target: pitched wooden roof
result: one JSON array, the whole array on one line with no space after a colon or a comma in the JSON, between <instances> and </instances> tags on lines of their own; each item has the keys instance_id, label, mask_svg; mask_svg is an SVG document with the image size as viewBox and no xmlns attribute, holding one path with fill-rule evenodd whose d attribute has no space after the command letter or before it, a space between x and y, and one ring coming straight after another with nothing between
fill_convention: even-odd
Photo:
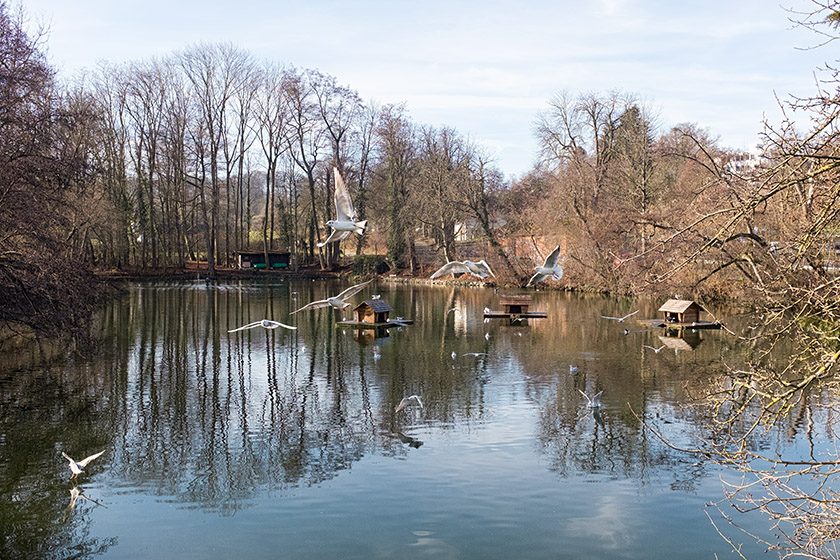
<instances>
[{"instance_id":1,"label":"pitched wooden roof","mask_svg":"<svg viewBox=\"0 0 840 560\"><path fill-rule=\"evenodd\" d=\"M366 300L357 305L353 310L359 310L362 306L366 305L371 308L375 312L389 312L393 310L385 301L380 299L374 300Z\"/></svg>"},{"instance_id":2,"label":"pitched wooden roof","mask_svg":"<svg viewBox=\"0 0 840 560\"><path fill-rule=\"evenodd\" d=\"M674 299L668 299L659 309L660 312L683 313L694 305L699 309L703 310L702 306L690 300Z\"/></svg>"}]
</instances>

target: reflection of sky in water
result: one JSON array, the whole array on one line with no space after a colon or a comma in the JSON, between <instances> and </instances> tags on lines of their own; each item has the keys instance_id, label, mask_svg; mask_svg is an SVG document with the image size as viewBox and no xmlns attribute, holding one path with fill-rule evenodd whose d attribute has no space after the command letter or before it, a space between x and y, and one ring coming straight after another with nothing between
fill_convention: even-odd
<instances>
[{"instance_id":1,"label":"reflection of sky in water","mask_svg":"<svg viewBox=\"0 0 840 560\"><path fill-rule=\"evenodd\" d=\"M720 472L665 446L641 426L629 407L680 445L690 446L703 431L701 420L685 405L695 388L716 378L731 343L719 333L706 333L697 349L656 354L641 347L657 342L658 331L623 332L624 326L597 317L630 312L619 301L535 292L533 308L547 311L550 317L515 326L498 319L484 324L482 308L498 303L493 291L381 285L371 290L416 324L359 343L350 330L335 328L336 312L327 309L288 316L289 310L337 291L338 282L289 281L263 285L255 282L134 287L126 300L109 307L99 320L102 345L94 360L72 363L55 373L62 390L86 397L78 408L79 399L58 399L47 432L39 415L3 425L10 439L27 437L46 450L32 468L50 484L39 492L54 497L57 520L66 510L69 490L53 450L70 448L78 456L101 446L108 450L81 482L86 495L108 507L79 501L63 529L74 532L55 550L68 550L84 536L101 544L111 558L145 557L456 558L658 557L707 558L729 552L702 511L703 503L721 498ZM815 428L809 412L794 411L790 429L758 439L756 443L787 454L808 449L802 435ZM298 331L256 329L230 334L225 331L264 317L297 324ZM426 406L394 414L394 407L405 394L420 394ZM592 415L579 391L604 393L601 414ZM639 314L653 316L653 304Z\"/></svg>"}]
</instances>

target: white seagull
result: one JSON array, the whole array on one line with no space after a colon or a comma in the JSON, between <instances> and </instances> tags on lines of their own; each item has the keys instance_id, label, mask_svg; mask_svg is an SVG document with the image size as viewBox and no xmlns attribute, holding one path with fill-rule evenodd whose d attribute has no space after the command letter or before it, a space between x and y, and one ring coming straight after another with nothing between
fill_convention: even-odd
<instances>
[{"instance_id":1,"label":"white seagull","mask_svg":"<svg viewBox=\"0 0 840 560\"><path fill-rule=\"evenodd\" d=\"M638 310L635 311L622 317L601 316L602 318L614 320L621 322L633 315L634 315L640 311Z\"/></svg>"},{"instance_id":2,"label":"white seagull","mask_svg":"<svg viewBox=\"0 0 840 560\"><path fill-rule=\"evenodd\" d=\"M273 320L263 319L235 329L226 332L231 333L247 329L258 327L262 327L268 330L277 328L282 327L286 329L295 330L297 329L297 327L284 324Z\"/></svg>"},{"instance_id":3,"label":"white seagull","mask_svg":"<svg viewBox=\"0 0 840 560\"><path fill-rule=\"evenodd\" d=\"M404 409L406 406L410 405L414 400L421 409L424 407L422 401L418 395L410 395L412 396L404 397L395 409L395 413L397 413Z\"/></svg>"},{"instance_id":4,"label":"white seagull","mask_svg":"<svg viewBox=\"0 0 840 560\"><path fill-rule=\"evenodd\" d=\"M581 394L587 399L589 408L600 408L601 404L600 399L603 391L600 391L590 398L587 394L582 391L583 390L578 389Z\"/></svg>"},{"instance_id":5,"label":"white seagull","mask_svg":"<svg viewBox=\"0 0 840 560\"><path fill-rule=\"evenodd\" d=\"M430 278L433 279L451 274L456 274L469 273L484 279L490 276L496 277L487 263L483 260L476 262L466 260L464 261L450 261L437 270Z\"/></svg>"},{"instance_id":6,"label":"white seagull","mask_svg":"<svg viewBox=\"0 0 840 560\"><path fill-rule=\"evenodd\" d=\"M643 347L648 348L652 350L656 353L658 354L660 351L666 347L667 346L663 345L658 348L653 347L648 345L643 345Z\"/></svg>"},{"instance_id":7,"label":"white seagull","mask_svg":"<svg viewBox=\"0 0 840 560\"><path fill-rule=\"evenodd\" d=\"M317 247L322 247L331 242L343 240L353 232L363 236L367 227L367 220L359 221L355 211L348 191L345 183L338 169L334 166L335 186L334 200L336 209L336 219L327 221L326 224L334 229L323 243L317 243Z\"/></svg>"},{"instance_id":8,"label":"white seagull","mask_svg":"<svg viewBox=\"0 0 840 560\"><path fill-rule=\"evenodd\" d=\"M71 478L75 478L79 474L83 472L84 467L86 467L90 462L99 457L106 451L104 450L93 455L89 456L82 460L77 462L70 457L64 452L62 450L62 455L69 463L69 467L72 473Z\"/></svg>"},{"instance_id":9,"label":"white seagull","mask_svg":"<svg viewBox=\"0 0 840 560\"><path fill-rule=\"evenodd\" d=\"M336 296L325 299L312 302L302 307L291 313L291 315L301 311L313 309L317 309L330 306L340 310L348 307L351 303L344 301L355 295L368 285L373 280L369 280L366 282L355 285L345 290Z\"/></svg>"},{"instance_id":10,"label":"white seagull","mask_svg":"<svg viewBox=\"0 0 840 560\"><path fill-rule=\"evenodd\" d=\"M570 374L574 374L578 372L578 366L572 365L570 363L569 368L569 372Z\"/></svg>"},{"instance_id":11,"label":"white seagull","mask_svg":"<svg viewBox=\"0 0 840 560\"><path fill-rule=\"evenodd\" d=\"M563 269L558 263L560 251L560 246L558 245L546 258L543 265L535 267L536 273L531 277L526 286L527 287L533 286L550 276L555 280L561 279L563 274Z\"/></svg>"}]
</instances>

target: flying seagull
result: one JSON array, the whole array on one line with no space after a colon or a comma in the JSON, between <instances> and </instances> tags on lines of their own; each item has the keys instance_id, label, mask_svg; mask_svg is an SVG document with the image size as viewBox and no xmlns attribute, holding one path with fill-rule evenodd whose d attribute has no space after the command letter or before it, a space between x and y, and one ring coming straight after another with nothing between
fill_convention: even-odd
<instances>
[{"instance_id":1,"label":"flying seagull","mask_svg":"<svg viewBox=\"0 0 840 560\"><path fill-rule=\"evenodd\" d=\"M536 273L531 277L526 286L527 287L533 286L544 280L550 276L555 280L561 279L563 274L563 269L558 263L560 248L559 244L546 258L543 265L535 267Z\"/></svg>"},{"instance_id":2,"label":"flying seagull","mask_svg":"<svg viewBox=\"0 0 840 560\"><path fill-rule=\"evenodd\" d=\"M86 467L88 463L101 456L105 451L105 449L80 461L76 462L64 452L62 450L62 455L69 463L69 467L72 473L71 478L75 478L79 474L83 472L84 467Z\"/></svg>"},{"instance_id":3,"label":"flying seagull","mask_svg":"<svg viewBox=\"0 0 840 560\"><path fill-rule=\"evenodd\" d=\"M366 282L355 285L345 290L336 296L325 299L312 302L302 307L291 313L292 314L302 311L312 309L317 309L330 306L340 310L349 306L351 303L344 301L356 295L373 280L369 280Z\"/></svg>"},{"instance_id":4,"label":"flying seagull","mask_svg":"<svg viewBox=\"0 0 840 560\"><path fill-rule=\"evenodd\" d=\"M430 278L433 279L451 274L470 273L483 279L489 276L496 277L487 263L483 260L476 262L466 260L464 261L450 261L437 270Z\"/></svg>"},{"instance_id":5,"label":"flying seagull","mask_svg":"<svg viewBox=\"0 0 840 560\"><path fill-rule=\"evenodd\" d=\"M658 354L660 351L666 347L667 346L663 345L658 348L653 347L648 345L643 345L643 347L648 348L652 350L656 353Z\"/></svg>"},{"instance_id":6,"label":"flying seagull","mask_svg":"<svg viewBox=\"0 0 840 560\"><path fill-rule=\"evenodd\" d=\"M423 409L423 403L418 395L410 395L412 396L404 397L395 409L395 413L397 413L404 409L406 406L410 405L412 401L415 401L420 408Z\"/></svg>"},{"instance_id":7,"label":"flying seagull","mask_svg":"<svg viewBox=\"0 0 840 560\"><path fill-rule=\"evenodd\" d=\"M317 243L317 247L322 247L329 243L343 240L353 232L363 236L367 227L367 220L359 221L345 183L338 169L334 166L335 186L334 200L336 209L336 219L327 221L326 224L334 229L323 243Z\"/></svg>"},{"instance_id":8,"label":"flying seagull","mask_svg":"<svg viewBox=\"0 0 840 560\"><path fill-rule=\"evenodd\" d=\"M273 320L263 319L235 329L226 332L231 333L247 329L258 327L262 327L268 330L273 329L280 327L296 331L297 327L284 324Z\"/></svg>"},{"instance_id":9,"label":"flying seagull","mask_svg":"<svg viewBox=\"0 0 840 560\"><path fill-rule=\"evenodd\" d=\"M578 389L581 394L587 399L589 408L600 408L601 404L600 399L603 391L600 391L590 398L587 394L582 391L583 390Z\"/></svg>"},{"instance_id":10,"label":"flying seagull","mask_svg":"<svg viewBox=\"0 0 840 560\"><path fill-rule=\"evenodd\" d=\"M603 316L603 315L600 317L607 319L615 320L619 322L623 322L626 319L633 315L634 315L640 311L638 310L635 311L629 314L619 318L620 317Z\"/></svg>"}]
</instances>

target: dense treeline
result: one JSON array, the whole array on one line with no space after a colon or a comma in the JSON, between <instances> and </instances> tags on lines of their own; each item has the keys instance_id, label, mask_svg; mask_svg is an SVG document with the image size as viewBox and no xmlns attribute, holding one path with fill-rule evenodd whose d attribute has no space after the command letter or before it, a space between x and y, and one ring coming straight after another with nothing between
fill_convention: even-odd
<instances>
[{"instance_id":1,"label":"dense treeline","mask_svg":"<svg viewBox=\"0 0 840 560\"><path fill-rule=\"evenodd\" d=\"M627 93L558 94L538 118L539 162L526 176L510 181L495 167L491 154L450 127L433 127L413 122L405 106L365 103L355 91L318 71L256 60L250 53L230 44L200 44L160 59L102 65L61 89L39 48L43 37L25 34L22 15L13 16L0 0L5 64L3 88L31 88L3 96L4 111L18 120L4 119L2 177L8 184L0 205L3 217L2 268L12 309L2 318L17 322L42 307L33 293L21 295L24 286L49 286L25 274L51 275L71 284L84 270L183 267L187 261L205 261L208 274L231 264L236 250L288 250L295 266L336 267L342 254L379 253L393 268L418 273L418 244L431 245L441 262L465 258L470 250L489 260L502 283L522 284L535 264L556 244L561 244L567 285L616 293L634 293L651 288L717 295L732 289L732 279L755 281L758 257L744 252L778 247L788 232L788 216L800 212L801 201L791 197L752 208L748 229L727 231L727 221L763 183L734 174L728 158L701 127L685 124L660 132L645 106ZM331 167L336 166L345 176L360 218L371 221L368 234L318 248L333 215ZM82 309L69 294L57 300ZM811 262L817 263L820 244L815 242ZM458 240L478 240L465 249ZM27 150L27 158L18 158L15 150Z\"/></svg>"}]
</instances>

